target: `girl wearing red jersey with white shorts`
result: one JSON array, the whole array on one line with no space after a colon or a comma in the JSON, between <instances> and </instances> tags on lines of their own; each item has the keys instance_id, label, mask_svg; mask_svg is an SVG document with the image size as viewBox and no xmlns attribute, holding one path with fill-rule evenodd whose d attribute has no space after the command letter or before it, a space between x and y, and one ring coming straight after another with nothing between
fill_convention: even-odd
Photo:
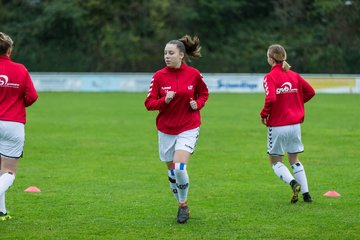
<instances>
[{"instance_id":1,"label":"girl wearing red jersey with white shorts","mask_svg":"<svg viewBox=\"0 0 360 240\"><path fill-rule=\"evenodd\" d=\"M168 172L168 177L172 191L177 199L179 207L177 217L178 223L185 223L189 217L189 210L187 204L187 199L189 183L189 177L186 169L189 159L195 148L199 133L199 128L201 123L200 112L208 98L208 90L199 71L185 64L184 58L186 54L190 57L195 59L201 57L200 50L200 43L199 38L186 35L178 40L173 40L167 43L164 50L164 59L167 66L156 72L153 76L145 103L147 110L158 110L159 113L156 119L156 124L158 131L159 150L160 160L167 164Z\"/></svg>"},{"instance_id":2,"label":"girl wearing red jersey with white shorts","mask_svg":"<svg viewBox=\"0 0 360 240\"><path fill-rule=\"evenodd\" d=\"M291 199L291 203L296 203L298 200L298 195L301 190L305 202L313 202L309 193L307 180L304 168L298 158L298 153L304 152L304 147L301 140L301 128L300 124L304 121L304 104L312 98L316 93L309 83L304 80L298 73L290 70L290 66L286 61L286 50L280 45L276 44L269 47L267 53L267 58L268 62L271 66L271 71L265 76L263 84L265 92L265 104L260 114L262 121L268 128L267 151L275 174L291 186L293 192ZM292 168L294 176L290 173L288 168L282 163L282 158L286 150L289 162Z\"/></svg>"},{"instance_id":3,"label":"girl wearing red jersey with white shorts","mask_svg":"<svg viewBox=\"0 0 360 240\"><path fill-rule=\"evenodd\" d=\"M31 105L37 100L38 96L34 87L27 69L21 64L15 63L10 60L13 42L9 36L1 32L0 33L0 167L0 222L11 218L7 213L5 206L5 193L14 182L18 164L18 160L22 155L25 136L25 131L26 113L25 108Z\"/></svg>"}]
</instances>

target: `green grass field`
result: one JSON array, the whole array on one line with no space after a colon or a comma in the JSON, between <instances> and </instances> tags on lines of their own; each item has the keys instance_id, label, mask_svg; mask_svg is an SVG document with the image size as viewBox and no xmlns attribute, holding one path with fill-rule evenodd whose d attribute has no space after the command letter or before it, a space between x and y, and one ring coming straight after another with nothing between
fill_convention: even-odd
<instances>
[{"instance_id":1,"label":"green grass field","mask_svg":"<svg viewBox=\"0 0 360 240\"><path fill-rule=\"evenodd\" d=\"M158 160L157 134L155 127L156 112L147 112L143 104L146 93L41 93L38 102L29 109L24 157L20 162L16 181L7 194L7 208L13 217L10 221L0 222L0 239L360 239L360 163L360 95L333 95L319 94L306 105L307 113L302 129L305 152L299 156L305 168L314 202L308 205L301 200L295 205L289 204L292 189L275 176L268 162L266 151L266 128L260 124L259 113L263 104L263 94L212 94L202 113L203 122L197 149L188 166L190 181L189 204L192 216L186 225L176 224L177 204L170 190L165 165ZM343 195L337 199L322 196L329 190L334 190ZM23 191L30 186L36 186L41 189L42 193L27 193Z\"/></svg>"}]
</instances>

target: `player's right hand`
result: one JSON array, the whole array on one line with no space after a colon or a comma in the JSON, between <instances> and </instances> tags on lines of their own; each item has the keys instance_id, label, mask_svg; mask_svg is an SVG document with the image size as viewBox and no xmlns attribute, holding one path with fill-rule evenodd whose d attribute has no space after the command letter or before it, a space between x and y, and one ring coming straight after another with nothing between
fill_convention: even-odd
<instances>
[{"instance_id":1,"label":"player's right hand","mask_svg":"<svg viewBox=\"0 0 360 240\"><path fill-rule=\"evenodd\" d=\"M172 101L176 93L177 92L171 91L169 91L166 93L165 102L167 104L171 101Z\"/></svg>"}]
</instances>

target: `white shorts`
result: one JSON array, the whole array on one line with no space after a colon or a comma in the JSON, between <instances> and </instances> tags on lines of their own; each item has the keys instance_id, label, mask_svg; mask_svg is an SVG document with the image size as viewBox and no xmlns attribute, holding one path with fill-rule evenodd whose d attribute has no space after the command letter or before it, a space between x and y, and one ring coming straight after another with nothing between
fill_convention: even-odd
<instances>
[{"instance_id":1,"label":"white shorts","mask_svg":"<svg viewBox=\"0 0 360 240\"><path fill-rule=\"evenodd\" d=\"M301 124L294 124L296 125L291 125L276 127L268 127L268 128L267 151L269 155L279 156L283 156L285 151L288 153L299 153L304 151L304 147L301 140Z\"/></svg>"},{"instance_id":2,"label":"white shorts","mask_svg":"<svg viewBox=\"0 0 360 240\"><path fill-rule=\"evenodd\" d=\"M176 150L183 150L188 152L192 154L194 152L197 140L198 140L199 133L200 127L186 131L183 132L177 135L174 135L166 134L162 132L158 131L159 152L160 160L165 162L169 162L173 161L174 154Z\"/></svg>"},{"instance_id":3,"label":"white shorts","mask_svg":"<svg viewBox=\"0 0 360 240\"><path fill-rule=\"evenodd\" d=\"M25 136L25 127L23 123L7 121L0 121L0 155L3 156L11 158L18 158L22 156L24 144Z\"/></svg>"}]
</instances>

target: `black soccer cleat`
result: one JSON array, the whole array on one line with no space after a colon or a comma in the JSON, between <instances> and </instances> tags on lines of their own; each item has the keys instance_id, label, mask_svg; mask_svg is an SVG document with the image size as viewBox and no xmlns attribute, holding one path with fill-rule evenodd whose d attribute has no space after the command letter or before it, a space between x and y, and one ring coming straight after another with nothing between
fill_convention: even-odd
<instances>
[{"instance_id":1,"label":"black soccer cleat","mask_svg":"<svg viewBox=\"0 0 360 240\"><path fill-rule=\"evenodd\" d=\"M183 203L179 203L179 206L177 216L177 222L182 224L186 223L189 218L189 214L190 212L188 207L187 202Z\"/></svg>"},{"instance_id":2,"label":"black soccer cleat","mask_svg":"<svg viewBox=\"0 0 360 240\"><path fill-rule=\"evenodd\" d=\"M296 203L298 200L298 195L301 190L301 185L297 182L294 180L290 183L293 193L292 191L291 203Z\"/></svg>"},{"instance_id":3,"label":"black soccer cleat","mask_svg":"<svg viewBox=\"0 0 360 240\"><path fill-rule=\"evenodd\" d=\"M307 192L303 194L303 198L304 202L311 203L313 201L309 193L310 192Z\"/></svg>"}]
</instances>

